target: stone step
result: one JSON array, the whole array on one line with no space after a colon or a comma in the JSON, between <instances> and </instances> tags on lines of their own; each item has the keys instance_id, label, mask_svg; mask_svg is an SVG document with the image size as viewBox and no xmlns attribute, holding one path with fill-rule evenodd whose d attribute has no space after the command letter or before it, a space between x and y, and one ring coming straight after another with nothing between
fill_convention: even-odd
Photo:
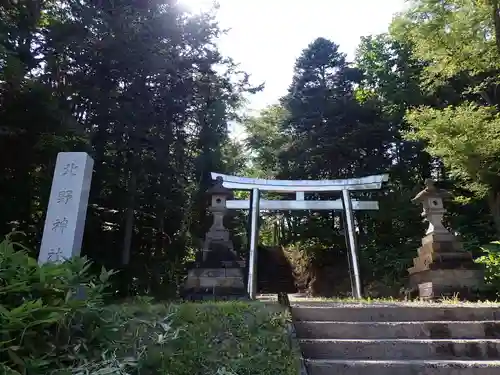
<instances>
[{"instance_id":1,"label":"stone step","mask_svg":"<svg viewBox=\"0 0 500 375\"><path fill-rule=\"evenodd\" d=\"M264 284L274 284L272 285L279 284L293 284L293 280L289 280L281 279L275 280L259 279L258 282Z\"/></svg>"},{"instance_id":2,"label":"stone step","mask_svg":"<svg viewBox=\"0 0 500 375\"><path fill-rule=\"evenodd\" d=\"M298 339L304 358L321 359L375 359L385 360L422 359L449 360L457 359L494 360L500 359L500 339L445 340L403 339L380 339L376 340L360 339L353 340L349 339Z\"/></svg>"},{"instance_id":3,"label":"stone step","mask_svg":"<svg viewBox=\"0 0 500 375\"><path fill-rule=\"evenodd\" d=\"M307 360L306 365L309 375L333 375L337 374L348 375L427 375L496 375L500 374L500 361L460 361L456 360L450 361L415 360L387 361L368 360L364 361L338 360Z\"/></svg>"},{"instance_id":4,"label":"stone step","mask_svg":"<svg viewBox=\"0 0 500 375\"><path fill-rule=\"evenodd\" d=\"M349 322L392 322L433 321L487 321L500 320L500 308L498 305L486 306L482 305L478 306L450 305L417 304L413 305L395 304L364 304L316 303L298 303L296 302L292 304L292 316L297 321L326 321Z\"/></svg>"},{"instance_id":5,"label":"stone step","mask_svg":"<svg viewBox=\"0 0 500 375\"><path fill-rule=\"evenodd\" d=\"M300 321L295 323L296 333L299 338L308 339L375 339L379 338L388 339L485 339L500 339L500 321L437 321L415 322L342 322L320 321Z\"/></svg>"}]
</instances>

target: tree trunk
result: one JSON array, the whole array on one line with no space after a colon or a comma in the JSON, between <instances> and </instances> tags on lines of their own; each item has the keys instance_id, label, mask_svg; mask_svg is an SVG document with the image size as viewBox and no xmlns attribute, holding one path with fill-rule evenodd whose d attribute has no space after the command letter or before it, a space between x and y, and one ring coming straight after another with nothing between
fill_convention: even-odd
<instances>
[{"instance_id":1,"label":"tree trunk","mask_svg":"<svg viewBox=\"0 0 500 375\"><path fill-rule=\"evenodd\" d=\"M128 202L126 210L125 222L124 239L122 257L122 265L128 265L130 261L132 239L135 216L134 215L135 202L137 186L137 175L134 168L134 164L132 161L131 165L130 176L130 181L128 191Z\"/></svg>"},{"instance_id":2,"label":"tree trunk","mask_svg":"<svg viewBox=\"0 0 500 375\"><path fill-rule=\"evenodd\" d=\"M492 214L496 232L498 237L500 238L500 192L493 192L493 191L489 193L488 198L488 202L491 214Z\"/></svg>"},{"instance_id":3,"label":"tree trunk","mask_svg":"<svg viewBox=\"0 0 500 375\"><path fill-rule=\"evenodd\" d=\"M286 242L295 242L296 239L294 231L294 227L292 219L289 214L290 213L286 213L284 216L285 221L286 223L287 231Z\"/></svg>"},{"instance_id":4,"label":"tree trunk","mask_svg":"<svg viewBox=\"0 0 500 375\"><path fill-rule=\"evenodd\" d=\"M497 0L490 0L490 3L492 7L492 14L495 31L495 38L497 49L497 51L500 55L500 16L499 1Z\"/></svg>"}]
</instances>

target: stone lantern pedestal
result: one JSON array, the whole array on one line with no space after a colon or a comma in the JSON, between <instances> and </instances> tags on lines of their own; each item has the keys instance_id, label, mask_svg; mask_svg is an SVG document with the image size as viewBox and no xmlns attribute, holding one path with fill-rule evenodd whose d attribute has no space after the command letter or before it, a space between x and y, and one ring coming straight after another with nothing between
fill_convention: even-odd
<instances>
[{"instance_id":1,"label":"stone lantern pedestal","mask_svg":"<svg viewBox=\"0 0 500 375\"><path fill-rule=\"evenodd\" d=\"M226 200L232 197L232 191L223 187L223 181L221 177L217 177L215 185L207 191L211 198L211 205L209 209L213 216L213 223L206 235L201 252L193 268L189 269L186 281L183 288L182 294L185 299L195 300L212 299L246 299L247 295L244 278L245 261L240 259L234 250L228 229L224 227L224 217L227 213Z\"/></svg>"},{"instance_id":2,"label":"stone lantern pedestal","mask_svg":"<svg viewBox=\"0 0 500 375\"><path fill-rule=\"evenodd\" d=\"M436 188L432 180L427 180L425 189L416 196L412 201L423 205L423 211L422 215L429 224L428 230L422 240L422 245L418 250L418 257L413 259L413 267L408 269L410 277L410 287L412 294L424 299L431 299L449 296L457 296L462 299L474 298L475 292L483 287L483 268L474 262L471 254L463 250L463 246L458 238L447 230L442 223L443 216L446 211L443 205L443 199L448 198L449 193L441 189Z\"/></svg>"}]
</instances>

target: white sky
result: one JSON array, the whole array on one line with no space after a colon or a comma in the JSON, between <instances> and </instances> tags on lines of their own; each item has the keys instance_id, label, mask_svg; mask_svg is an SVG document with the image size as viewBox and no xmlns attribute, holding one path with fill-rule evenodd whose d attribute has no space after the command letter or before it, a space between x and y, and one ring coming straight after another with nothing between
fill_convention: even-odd
<instances>
[{"instance_id":1,"label":"white sky","mask_svg":"<svg viewBox=\"0 0 500 375\"><path fill-rule=\"evenodd\" d=\"M303 49L317 37L325 37L339 45L341 51L347 53L348 59L352 59L361 36L386 32L395 12L402 11L406 0L217 0L220 5L218 17L222 29L231 29L228 34L221 38L219 44L222 53L233 58L243 70L251 74L253 84L265 83L264 91L250 97L249 110L259 110L276 102L278 98L285 94L292 77L294 64ZM204 6L212 0L178 0L193 10ZM236 134L242 130L236 125Z\"/></svg>"}]
</instances>

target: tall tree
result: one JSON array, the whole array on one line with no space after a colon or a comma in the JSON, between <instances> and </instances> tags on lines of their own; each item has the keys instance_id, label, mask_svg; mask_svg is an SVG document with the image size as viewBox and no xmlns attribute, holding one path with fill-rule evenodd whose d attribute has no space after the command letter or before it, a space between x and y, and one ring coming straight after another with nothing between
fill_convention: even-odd
<instances>
[{"instance_id":1,"label":"tall tree","mask_svg":"<svg viewBox=\"0 0 500 375\"><path fill-rule=\"evenodd\" d=\"M440 93L454 91L458 93L447 102L442 99L436 109L426 106L408 112L407 118L413 129L408 135L408 139L418 139L426 142L428 152L441 159L449 170L452 177L461 182L464 189L478 198L486 198L495 224L497 235L500 234L500 178L498 172L499 143L500 135L497 130L497 112L500 99L497 94L500 51L497 47L498 13L496 1L454 0L443 1L425 0L413 1L409 10L393 22L393 33L400 40L406 40L412 44L416 58L427 62L422 77L423 87L431 92Z\"/></svg>"},{"instance_id":2,"label":"tall tree","mask_svg":"<svg viewBox=\"0 0 500 375\"><path fill-rule=\"evenodd\" d=\"M284 124L284 131L294 139L288 151L290 176L297 174L297 168L310 178L336 178L376 172L382 170L385 163L385 153L383 141L385 131L384 124L373 120L376 116L377 109L359 105L354 94L354 83L359 82L361 75L359 70L349 67L344 55L339 52L336 44L323 38L318 38L306 48L296 62L294 77L287 96L283 98L282 102L289 115Z\"/></svg>"},{"instance_id":3,"label":"tall tree","mask_svg":"<svg viewBox=\"0 0 500 375\"><path fill-rule=\"evenodd\" d=\"M183 12L174 0L136 1L131 0L110 2L64 0L60 1L3 2L0 9L0 64L1 68L0 135L0 198L3 208L0 218L0 229L3 234L13 227L30 233L34 244L39 241L56 152L86 150L96 161L85 235L84 252L101 264L122 270L121 290L125 293L166 293L176 288L176 278L182 277L182 267L196 249L206 202L198 202L199 192L206 188L210 169L236 168L241 164L228 159L227 150L234 149L228 138L227 124L233 117L243 92L252 91L246 75L237 73L235 65L218 51L214 41L221 33L213 13L193 15Z\"/></svg>"}]
</instances>

